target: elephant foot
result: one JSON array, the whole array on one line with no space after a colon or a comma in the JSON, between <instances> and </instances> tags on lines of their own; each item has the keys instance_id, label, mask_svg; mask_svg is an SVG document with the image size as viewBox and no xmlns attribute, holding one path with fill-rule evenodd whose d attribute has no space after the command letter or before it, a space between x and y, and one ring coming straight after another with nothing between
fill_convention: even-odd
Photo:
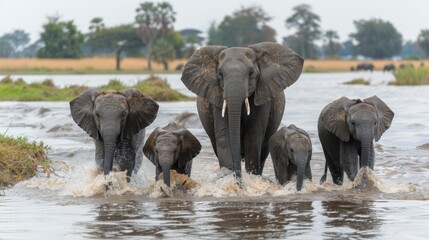
<instances>
[{"instance_id":1,"label":"elephant foot","mask_svg":"<svg viewBox=\"0 0 429 240\"><path fill-rule=\"evenodd\" d=\"M173 192L169 187L164 184L162 186L161 184L160 190L164 193L166 197L173 197Z\"/></svg>"}]
</instances>

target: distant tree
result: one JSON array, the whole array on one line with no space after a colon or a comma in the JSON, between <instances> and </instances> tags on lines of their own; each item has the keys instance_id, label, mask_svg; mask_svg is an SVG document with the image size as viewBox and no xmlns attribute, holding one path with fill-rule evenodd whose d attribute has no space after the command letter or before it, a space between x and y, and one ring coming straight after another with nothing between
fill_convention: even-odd
<instances>
[{"instance_id":1,"label":"distant tree","mask_svg":"<svg viewBox=\"0 0 429 240\"><path fill-rule=\"evenodd\" d=\"M19 56L22 57L35 57L38 50L42 48L43 46L43 44L41 40L40 39L30 44L21 51L19 52Z\"/></svg>"},{"instance_id":2,"label":"distant tree","mask_svg":"<svg viewBox=\"0 0 429 240\"><path fill-rule=\"evenodd\" d=\"M353 41L349 39L349 40L346 41L341 43L341 47L339 53L340 57L343 58L349 58L355 55L353 51L354 48Z\"/></svg>"},{"instance_id":3,"label":"distant tree","mask_svg":"<svg viewBox=\"0 0 429 240\"><path fill-rule=\"evenodd\" d=\"M328 30L326 31L325 31L323 36L327 43L324 47L325 54L329 57L331 57L338 56L341 46L336 40L340 39L336 31L332 30Z\"/></svg>"},{"instance_id":4,"label":"distant tree","mask_svg":"<svg viewBox=\"0 0 429 240\"><path fill-rule=\"evenodd\" d=\"M139 38L136 33L136 29L131 24L126 25L122 25L114 27L106 28L101 29L93 33L89 34L86 45L88 45L92 53L99 52L105 53L109 54L114 53L116 57L116 70L121 70L120 64L122 59L121 58L121 53L124 52L128 55L136 55L140 50L141 46L141 42Z\"/></svg>"},{"instance_id":5,"label":"distant tree","mask_svg":"<svg viewBox=\"0 0 429 240\"><path fill-rule=\"evenodd\" d=\"M429 29L423 29L418 36L417 43L418 41L419 46L423 49L425 54L425 58L428 58L429 56Z\"/></svg>"},{"instance_id":6,"label":"distant tree","mask_svg":"<svg viewBox=\"0 0 429 240\"><path fill-rule=\"evenodd\" d=\"M93 33L93 32L97 32L104 29L105 27L105 25L102 18L98 17L93 18L90 22L89 30Z\"/></svg>"},{"instance_id":7,"label":"distant tree","mask_svg":"<svg viewBox=\"0 0 429 240\"><path fill-rule=\"evenodd\" d=\"M375 59L381 59L390 58L395 55L400 53L402 45L402 36L390 22L379 19L373 19L369 20L362 20L354 21L354 24L357 30L356 32L351 34L350 37L354 39L357 43L355 47L356 53L368 57Z\"/></svg>"},{"instance_id":8,"label":"distant tree","mask_svg":"<svg viewBox=\"0 0 429 240\"><path fill-rule=\"evenodd\" d=\"M13 47L10 43L10 42L2 38L0 38L0 57L5 58L6 58L10 57L13 52Z\"/></svg>"},{"instance_id":9,"label":"distant tree","mask_svg":"<svg viewBox=\"0 0 429 240\"><path fill-rule=\"evenodd\" d=\"M218 28L217 27L215 22L213 20L213 23L212 21L208 30L208 38L207 44L210 45L215 45L220 43L222 41L219 38Z\"/></svg>"},{"instance_id":10,"label":"distant tree","mask_svg":"<svg viewBox=\"0 0 429 240\"><path fill-rule=\"evenodd\" d=\"M298 51L302 57L307 58L314 58L315 54L315 48L314 41L320 39L322 31L320 25L320 17L316 14L312 12L310 5L305 4L301 4L293 8L294 14L286 19L286 27L296 29L295 37L299 39L300 43L300 48Z\"/></svg>"},{"instance_id":11,"label":"distant tree","mask_svg":"<svg viewBox=\"0 0 429 240\"><path fill-rule=\"evenodd\" d=\"M414 42L410 40L408 40L403 44L400 55L403 59L419 59L425 56L425 52L423 48L422 49L420 45L418 42Z\"/></svg>"},{"instance_id":12,"label":"distant tree","mask_svg":"<svg viewBox=\"0 0 429 240\"><path fill-rule=\"evenodd\" d=\"M77 28L73 21L60 21L58 17L48 17L48 22L43 27L43 31L41 34L41 39L44 45L45 46L37 51L36 56L40 58L77 58L81 57L82 53L80 47L84 39L83 35Z\"/></svg>"},{"instance_id":13,"label":"distant tree","mask_svg":"<svg viewBox=\"0 0 429 240\"><path fill-rule=\"evenodd\" d=\"M137 33L140 38L146 46L147 52L148 69L152 70L151 62L152 52L152 48L154 43L156 39L167 35L174 28L172 26L176 19L175 18L176 13L175 13L171 4L167 2L162 2L155 4L152 2L143 2L136 10L137 16L136 14L135 20L138 25Z\"/></svg>"},{"instance_id":14,"label":"distant tree","mask_svg":"<svg viewBox=\"0 0 429 240\"><path fill-rule=\"evenodd\" d=\"M275 42L275 30L267 25L267 22L271 20L271 17L260 7L253 6L251 7L243 7L237 11L233 12L231 16L227 15L219 25L217 28L212 24L209 30L209 38L208 42L211 44L215 44L229 46L245 46L264 41L268 41Z\"/></svg>"},{"instance_id":15,"label":"distant tree","mask_svg":"<svg viewBox=\"0 0 429 240\"><path fill-rule=\"evenodd\" d=\"M22 30L14 30L13 32L4 34L1 38L4 40L8 41L11 47L12 47L12 51L11 55L16 56L18 56L20 51L21 51L27 46L30 41L29 34Z\"/></svg>"},{"instance_id":16,"label":"distant tree","mask_svg":"<svg viewBox=\"0 0 429 240\"><path fill-rule=\"evenodd\" d=\"M203 32L199 31L201 30L193 29L184 29L180 31L179 32L183 40L184 48L182 51L182 56L178 55L177 57L183 57L187 58L191 56L197 48L197 47L202 45L204 38L199 35Z\"/></svg>"},{"instance_id":17,"label":"distant tree","mask_svg":"<svg viewBox=\"0 0 429 240\"><path fill-rule=\"evenodd\" d=\"M171 31L168 35L162 38L158 38L155 42L153 46L153 53L152 51L154 61L162 64L165 71L169 69L169 62L175 59L180 54L183 47L184 46L182 37L179 33L175 31Z\"/></svg>"}]
</instances>

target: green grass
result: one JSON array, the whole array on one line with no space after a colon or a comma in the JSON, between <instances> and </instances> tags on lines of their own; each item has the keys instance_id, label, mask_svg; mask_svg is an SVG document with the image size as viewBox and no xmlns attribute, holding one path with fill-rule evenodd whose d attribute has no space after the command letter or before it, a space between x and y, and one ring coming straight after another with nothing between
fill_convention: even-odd
<instances>
[{"instance_id":1,"label":"green grass","mask_svg":"<svg viewBox=\"0 0 429 240\"><path fill-rule=\"evenodd\" d=\"M427 67L421 67L415 68L405 67L407 68L399 69L395 70L394 75L396 80L388 83L390 84L388 85L425 85L429 84L429 68Z\"/></svg>"},{"instance_id":2,"label":"green grass","mask_svg":"<svg viewBox=\"0 0 429 240\"><path fill-rule=\"evenodd\" d=\"M43 171L48 173L52 172L51 164L53 163L47 158L46 152L49 148L41 142L35 142L37 141L30 142L27 138L21 137L15 138L3 135L0 135L0 187L9 187L20 181L33 177L36 173L38 166L40 166Z\"/></svg>"},{"instance_id":3,"label":"green grass","mask_svg":"<svg viewBox=\"0 0 429 240\"><path fill-rule=\"evenodd\" d=\"M370 82L369 81L362 78L358 78L347 82L344 82L344 84L355 85L370 85Z\"/></svg>"},{"instance_id":4,"label":"green grass","mask_svg":"<svg viewBox=\"0 0 429 240\"><path fill-rule=\"evenodd\" d=\"M0 101L70 101L88 88L87 86L73 85L62 88L57 87L53 84L52 80L48 79L40 83L34 83L28 84L22 79L18 79L14 80L7 76L4 79L0 80ZM136 85L130 87L123 84L117 79L110 80L110 82L106 85L100 86L99 89L104 90L121 90L130 88L134 88L138 89L148 96L152 98L156 101L188 101L194 99L173 90L165 80L155 76L150 76L149 78L142 81L138 81Z\"/></svg>"}]
</instances>

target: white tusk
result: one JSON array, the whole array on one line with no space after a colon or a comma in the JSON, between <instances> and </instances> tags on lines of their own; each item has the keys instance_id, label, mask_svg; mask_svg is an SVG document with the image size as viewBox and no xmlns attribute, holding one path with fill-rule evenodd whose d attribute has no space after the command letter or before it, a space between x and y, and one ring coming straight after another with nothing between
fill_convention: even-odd
<instances>
[{"instance_id":1,"label":"white tusk","mask_svg":"<svg viewBox=\"0 0 429 240\"><path fill-rule=\"evenodd\" d=\"M224 117L227 105L227 102L225 98L224 100L222 110L222 117Z\"/></svg>"},{"instance_id":2,"label":"white tusk","mask_svg":"<svg viewBox=\"0 0 429 240\"><path fill-rule=\"evenodd\" d=\"M250 107L249 102L247 97L245 100L245 106L247 111L247 115L250 115Z\"/></svg>"}]
</instances>

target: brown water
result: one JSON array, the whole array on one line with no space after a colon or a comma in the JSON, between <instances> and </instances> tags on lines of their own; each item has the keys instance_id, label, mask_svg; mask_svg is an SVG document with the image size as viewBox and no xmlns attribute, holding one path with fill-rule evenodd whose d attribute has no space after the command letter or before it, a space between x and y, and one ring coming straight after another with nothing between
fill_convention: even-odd
<instances>
[{"instance_id":1,"label":"brown water","mask_svg":"<svg viewBox=\"0 0 429 240\"><path fill-rule=\"evenodd\" d=\"M200 185L186 193L175 190L173 198L165 198L154 178L155 169L151 163L145 159L141 170L128 184L123 173L114 173L110 178L114 185L112 190L105 192L105 178L97 173L94 161L94 147L90 138L71 121L67 102L0 102L0 132L15 136L25 135L32 139L42 140L51 147L49 155L55 162L56 174L48 178L42 173L31 179L4 191L4 196L0 196L0 239L33 239L57 237L72 239L87 238L160 238L251 238L280 238L293 237L299 239L342 238L429 239L429 178L429 125L429 87L401 87L387 86L385 81L392 80L392 74L374 73L304 74L298 82L286 90L287 102L283 125L295 124L309 132L313 143L312 182L306 181L302 192L296 192L294 182L282 187L275 183L271 160L267 160L263 177L244 174L244 189L237 188L231 174L219 169L208 139L197 118L190 118L186 126L202 141L203 149L194 161L192 177ZM377 143L375 170L362 172L368 178L366 190L352 187L357 183L347 182L342 186L334 186L330 177L322 186L318 184L324 165L324 159L317 133L317 119L321 109L329 102L342 96L353 98L365 98L375 94L386 102L396 114L392 126ZM161 103L158 117L148 130L164 125L184 111L196 112L195 102L177 102L173 103ZM373 81L371 86L348 86L341 83L358 77L364 77ZM169 80L174 87L186 92L179 82L174 82L178 75L168 75ZM80 76L86 81L91 76ZM39 111L43 107L49 111Z\"/></svg>"}]
</instances>

